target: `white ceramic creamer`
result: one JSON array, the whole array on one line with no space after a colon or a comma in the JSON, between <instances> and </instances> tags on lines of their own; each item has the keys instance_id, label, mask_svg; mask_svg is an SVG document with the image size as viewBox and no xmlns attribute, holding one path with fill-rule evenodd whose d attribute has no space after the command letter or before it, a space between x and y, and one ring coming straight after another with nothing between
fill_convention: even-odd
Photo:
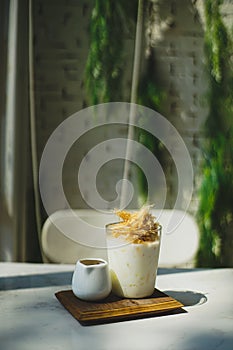
<instances>
[{"instance_id":1,"label":"white ceramic creamer","mask_svg":"<svg viewBox=\"0 0 233 350\"><path fill-rule=\"evenodd\" d=\"M103 299L109 295L111 291L111 280L109 271L108 264L105 260L97 258L87 258L85 259L79 259L76 264L72 280L72 290L75 295L79 298L83 300L92 301Z\"/></svg>"}]
</instances>

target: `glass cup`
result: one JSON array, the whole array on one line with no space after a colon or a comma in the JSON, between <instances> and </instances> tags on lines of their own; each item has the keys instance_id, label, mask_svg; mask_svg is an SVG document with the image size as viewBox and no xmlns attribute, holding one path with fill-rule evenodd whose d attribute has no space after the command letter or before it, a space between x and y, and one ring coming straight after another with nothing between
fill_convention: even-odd
<instances>
[{"instance_id":1,"label":"glass cup","mask_svg":"<svg viewBox=\"0 0 233 350\"><path fill-rule=\"evenodd\" d=\"M108 258L109 266L112 283L112 292L118 296L128 298L141 298L149 296L153 293L155 286L158 264L161 236L161 226L159 225L156 230L157 237L155 241L148 241L140 243L132 243L126 240L123 235L114 238L113 231L114 224L107 224L106 229L107 238Z\"/></svg>"}]
</instances>

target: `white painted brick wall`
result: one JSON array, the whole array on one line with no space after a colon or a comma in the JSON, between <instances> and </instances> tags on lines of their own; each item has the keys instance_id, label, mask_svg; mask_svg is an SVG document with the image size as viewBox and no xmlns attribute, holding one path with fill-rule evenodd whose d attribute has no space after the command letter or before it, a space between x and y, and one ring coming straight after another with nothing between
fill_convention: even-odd
<instances>
[{"instance_id":1,"label":"white painted brick wall","mask_svg":"<svg viewBox=\"0 0 233 350\"><path fill-rule=\"evenodd\" d=\"M195 212L197 205L195 179L198 173L201 155L200 150L198 146L199 142L200 132L207 113L207 108L203 106L201 102L207 91L207 83L204 74L204 68L203 61L204 53L203 28L199 19L199 15L191 1L181 0L179 1L169 0L163 1L154 1L154 25L157 26L156 21L162 23L170 23L158 37L158 30L152 31L152 40L154 47L159 83L167 95L164 110L164 115L176 128L185 142L191 157L195 176L194 181L194 193L189 210ZM167 182L172 185L168 187L168 194L167 207L171 206L175 199L177 194L177 184L174 177L175 169L172 159L168 160L168 168L173 169L166 172ZM185 199L185 189L183 195Z\"/></svg>"},{"instance_id":2,"label":"white painted brick wall","mask_svg":"<svg viewBox=\"0 0 233 350\"><path fill-rule=\"evenodd\" d=\"M36 118L38 141L38 153L40 158L47 140L58 125L68 117L86 107L88 103L83 81L86 62L88 54L89 44L88 28L94 0L58 0L34 0L34 30L35 80ZM87 152L99 142L110 137L126 137L126 130L121 126L112 130L100 131L96 133L90 132L86 137L82 137L71 149L65 162L63 177L64 190L68 200L73 207L80 208L87 206L81 195L77 186L77 176L78 166ZM116 182L123 177L123 162L116 161L106 168L106 172L97 177L97 186L102 196L108 200L114 199ZM133 48L134 44L133 33L126 36L125 45L127 49L125 53L127 65L125 67L123 86L123 99L129 102L130 92ZM56 188L51 187L51 196L56 197ZM91 198L91 193L86 193L87 198Z\"/></svg>"},{"instance_id":3,"label":"white painted brick wall","mask_svg":"<svg viewBox=\"0 0 233 350\"><path fill-rule=\"evenodd\" d=\"M39 158L50 135L59 124L69 116L87 106L86 93L83 84L83 77L88 51L88 28L92 7L95 0L34 0L34 17L35 87L38 146ZM207 83L204 71L203 28L199 15L192 1L182 0L153 0L151 33L156 60L155 65L159 78L159 83L166 93L167 97L164 108L164 115L176 128L182 136L191 156L195 175L194 182L194 193L189 211L195 212L197 205L197 190L199 183L198 173L202 156L199 146L199 142L203 137L202 131L203 123L207 114L207 107L203 103L207 89ZM109 137L126 136L126 130L120 127L114 131L93 133L82 139L72 149L72 154L67 157L64 175L64 188L71 205L78 208L87 207L77 188L77 168L83 157L89 149L102 140ZM108 200L114 199L114 184L122 177L123 163L119 161L111 164L97 179L99 191ZM125 68L123 86L124 101L129 101L130 95L134 39L134 32L125 39L126 55L128 64ZM177 192L177 182L174 165L171 159L167 159L166 177L168 186L168 195L166 204L168 208L173 206ZM227 25L231 25L233 17L233 6L231 0L225 0L222 9ZM134 172L131 177L136 181ZM56 195L55 187L52 194ZM161 33L161 24L164 29ZM91 197L91 192L86 194ZM202 0L196 1L200 4Z\"/></svg>"}]
</instances>

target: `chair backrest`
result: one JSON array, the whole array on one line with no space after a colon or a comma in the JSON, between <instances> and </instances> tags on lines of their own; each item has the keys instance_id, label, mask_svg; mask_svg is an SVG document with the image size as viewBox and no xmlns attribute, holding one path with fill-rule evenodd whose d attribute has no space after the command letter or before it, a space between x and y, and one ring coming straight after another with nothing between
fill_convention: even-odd
<instances>
[{"instance_id":1,"label":"chair backrest","mask_svg":"<svg viewBox=\"0 0 233 350\"><path fill-rule=\"evenodd\" d=\"M180 210L171 210L167 209L162 211L160 216L158 220L162 226L162 236L160 253L159 262L159 267L193 267L194 259L198 249L199 243L199 232L198 227L194 218L189 214ZM174 223L174 227L172 230L171 228ZM155 213L156 216L156 210Z\"/></svg>"},{"instance_id":2,"label":"chair backrest","mask_svg":"<svg viewBox=\"0 0 233 350\"><path fill-rule=\"evenodd\" d=\"M101 247L101 238L95 233L101 231L104 235L104 228L106 224L116 221L116 216L111 213L103 213L93 210L79 209L74 211L75 215L69 210L60 210L51 215L45 222L42 229L42 247L46 262L63 263L75 263L79 258L92 257L98 257L103 259L107 259L107 253L106 248L95 248L95 242L92 238L97 236L98 241L97 246ZM152 210L152 213L155 215L162 226L162 236L159 263L159 267L170 267L191 266L192 260L197 252L199 240L198 228L194 219L190 214L177 210ZM172 217L176 216L176 220L179 224L171 233L167 233L168 227ZM90 242L89 247L81 242Z\"/></svg>"}]
</instances>

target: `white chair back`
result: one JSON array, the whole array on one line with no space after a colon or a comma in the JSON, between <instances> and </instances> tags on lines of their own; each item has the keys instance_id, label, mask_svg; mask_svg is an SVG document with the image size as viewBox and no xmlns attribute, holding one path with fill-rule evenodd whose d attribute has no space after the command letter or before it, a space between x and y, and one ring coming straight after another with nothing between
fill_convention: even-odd
<instances>
[{"instance_id":1,"label":"white chair back","mask_svg":"<svg viewBox=\"0 0 233 350\"><path fill-rule=\"evenodd\" d=\"M103 240L105 236L104 229L105 225L111 222L115 222L117 218L113 213L103 213L92 210L79 209L74 211L74 215L70 210L61 210L56 212L49 217L44 224L42 230L42 246L45 262L62 263L75 263L79 258L92 257L98 257L103 259L107 259L107 252L104 246ZM159 267L190 267L198 248L199 240L198 228L194 219L190 214L177 210L155 210L151 212L155 215L162 226L162 236L159 263ZM176 219L175 222L180 224L169 233L167 232L173 222L174 215Z\"/></svg>"}]
</instances>

